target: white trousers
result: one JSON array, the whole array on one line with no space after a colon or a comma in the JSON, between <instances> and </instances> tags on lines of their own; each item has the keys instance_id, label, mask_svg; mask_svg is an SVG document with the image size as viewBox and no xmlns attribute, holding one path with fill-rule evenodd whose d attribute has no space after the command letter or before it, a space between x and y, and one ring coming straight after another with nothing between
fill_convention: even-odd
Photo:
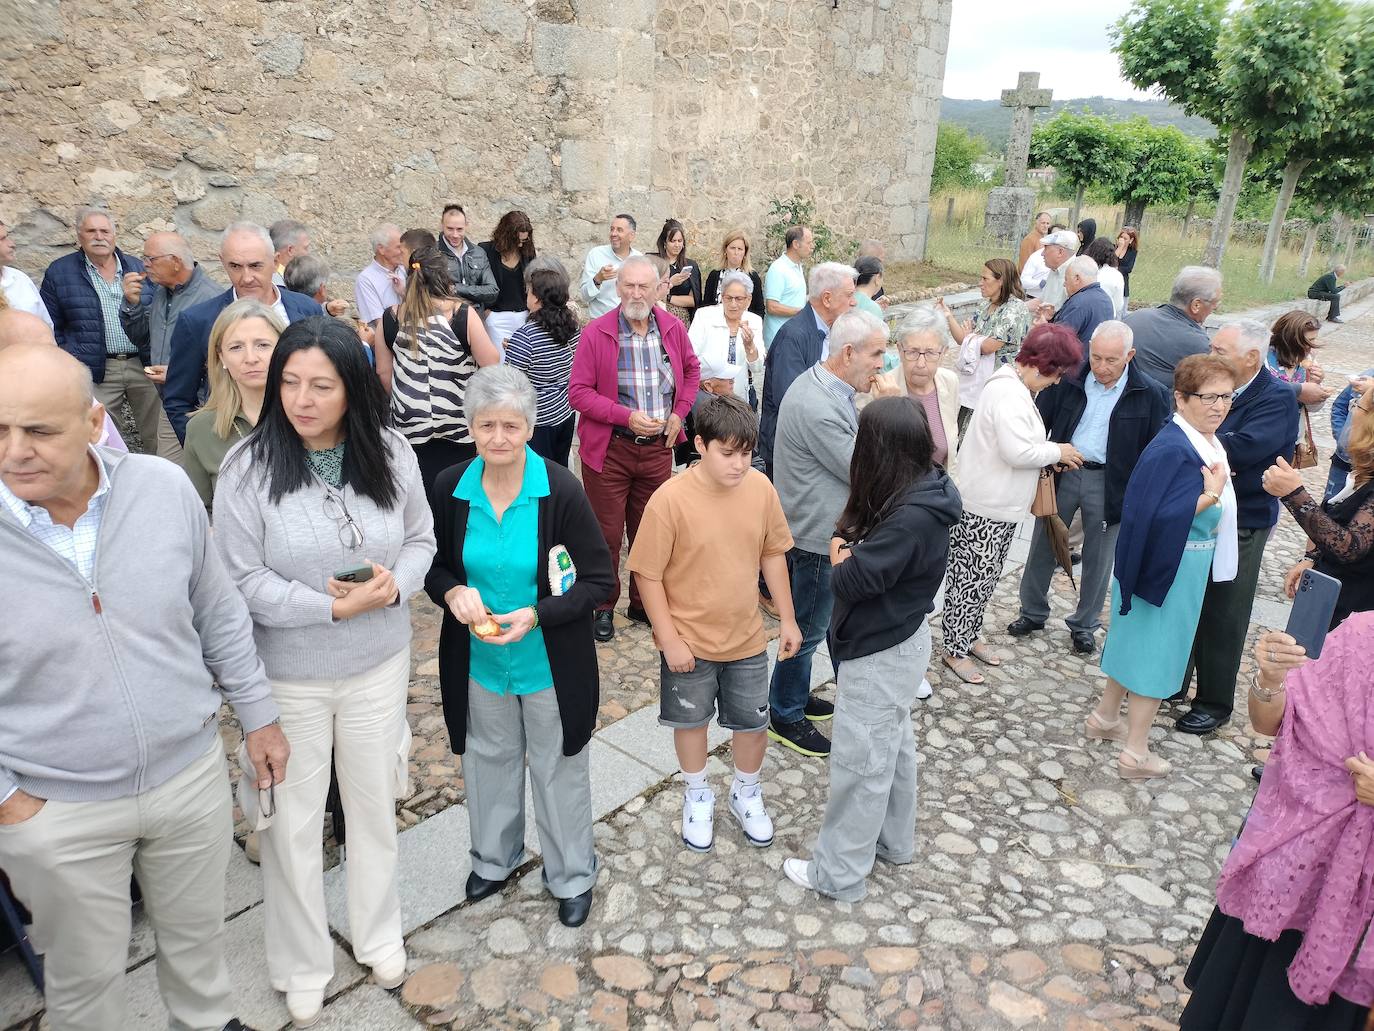
<instances>
[{"instance_id":1,"label":"white trousers","mask_svg":"<svg viewBox=\"0 0 1374 1031\"><path fill-rule=\"evenodd\" d=\"M163 785L136 796L99 802L47 801L36 815L16 825L0 825L0 867L8 872L15 894L33 913L32 939L45 958L46 1025L55 1031L131 1028L124 983L131 932L130 877L138 877L144 907L155 932L157 981L174 1030L219 1031L234 1015L223 941L224 885L233 832L230 795L221 741L217 734L206 753Z\"/></svg>"},{"instance_id":2,"label":"white trousers","mask_svg":"<svg viewBox=\"0 0 1374 1031\"><path fill-rule=\"evenodd\" d=\"M266 953L270 983L278 991L322 990L333 976L333 956L324 900L322 839L324 806L330 779L331 752L347 825L346 872L350 937L356 959L364 966L377 965L403 946L397 882L396 799L403 793L410 740L406 709L410 659L408 647L367 672L338 680L272 681L273 694L291 750L285 781L275 788L276 816L260 837L264 893Z\"/></svg>"}]
</instances>

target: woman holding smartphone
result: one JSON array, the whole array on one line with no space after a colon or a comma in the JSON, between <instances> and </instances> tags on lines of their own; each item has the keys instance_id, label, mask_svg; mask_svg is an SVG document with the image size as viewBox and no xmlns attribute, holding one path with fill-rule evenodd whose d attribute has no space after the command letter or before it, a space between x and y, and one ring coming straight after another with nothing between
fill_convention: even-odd
<instances>
[{"instance_id":1,"label":"woman holding smartphone","mask_svg":"<svg viewBox=\"0 0 1374 1031\"><path fill-rule=\"evenodd\" d=\"M268 970L273 987L286 993L286 1005L297 1027L310 1027L321 1014L325 986L333 975L333 949L324 906L320 842L332 749L348 826L348 911L355 957L384 988L398 987L407 971L396 878L395 800L404 793L410 738L406 717L411 628L407 600L420 589L435 553L433 522L415 454L404 437L387 427L387 399L350 327L329 317L311 317L288 326L271 357L258 425L225 459L215 490L215 540L254 620L256 640L293 753L292 776L275 790L276 818L261 835Z\"/></svg>"}]
</instances>

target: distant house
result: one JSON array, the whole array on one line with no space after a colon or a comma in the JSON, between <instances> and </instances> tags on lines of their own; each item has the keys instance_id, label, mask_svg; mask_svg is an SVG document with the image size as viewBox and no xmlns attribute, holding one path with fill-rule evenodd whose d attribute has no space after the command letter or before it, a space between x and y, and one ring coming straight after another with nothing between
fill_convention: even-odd
<instances>
[{"instance_id":1,"label":"distant house","mask_svg":"<svg viewBox=\"0 0 1374 1031\"><path fill-rule=\"evenodd\" d=\"M1057 170L1052 166L1027 169L1028 183L1050 188L1054 186L1057 176Z\"/></svg>"}]
</instances>

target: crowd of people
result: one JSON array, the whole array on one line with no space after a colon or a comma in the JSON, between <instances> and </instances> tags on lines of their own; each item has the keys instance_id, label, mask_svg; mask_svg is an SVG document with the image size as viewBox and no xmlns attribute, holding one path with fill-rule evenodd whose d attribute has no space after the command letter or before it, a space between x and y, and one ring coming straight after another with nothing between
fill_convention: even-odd
<instances>
[{"instance_id":1,"label":"crowd of people","mask_svg":"<svg viewBox=\"0 0 1374 1031\"><path fill-rule=\"evenodd\" d=\"M745 231L726 234L705 277L681 222L667 220L650 255L636 250L637 220L618 213L574 280L560 260L538 251L529 217L512 210L476 245L459 204L440 212L440 233L379 224L349 302L328 296L329 272L303 223L232 223L220 237L221 287L176 232L149 235L138 258L120 248L110 211L80 210L74 252L53 262L35 288L0 231L0 529L5 538L6 666L0 673L0 868L34 916L33 938L47 954L48 1021L56 1030L123 1025L129 877L136 876L159 942L159 985L175 1026L239 1029L223 950L221 881L231 840L231 803L216 715L227 700L244 732L238 802L261 847L268 975L300 1028L318 1021L334 963L323 898L322 823L332 779L348 822L347 902L354 955L388 989L405 980L394 805L407 792L410 600L422 591L442 612L438 673L450 748L462 757L471 835L470 901L498 894L524 861L524 784L528 767L546 886L565 926L587 921L598 876L588 752L599 703L598 643L613 639L623 578L627 620L649 626L660 657L660 723L671 730L683 784L681 838L686 849L709 852L717 837L705 731L712 719L732 734L727 810L751 847L774 843L764 769L768 743L830 760L829 796L813 854L781 864L792 882L843 902L863 899L875 860L904 865L918 857L914 701L931 695L932 613L941 608L940 660L962 684L1005 662L983 625L1019 525L1036 516L1012 638L1046 630L1055 568L1079 572L1066 649L1088 660L1109 598L1101 696L1082 727L1085 741L1114 741L1120 777L1145 782L1171 772L1150 744L1158 707L1197 691L1174 729L1208 735L1230 720L1266 543L1285 508L1308 536L1307 556L1285 578L1290 596L1308 568L1342 585L1326 653L1311 663L1285 633L1261 637L1248 703L1253 726L1280 737L1189 976L1198 982L1187 1027L1239 1012L1241 985L1276 1011L1351 1021L1374 1001L1374 973L1356 955L1374 895L1318 855L1371 871L1374 790L1365 653L1374 623L1374 378L1354 377L1337 392L1316 359L1320 322L1305 312L1205 329L1222 298L1219 272L1182 268L1165 305L1126 309L1140 234L1128 226L1111 246L1088 218L1073 233L1041 213L1018 258L985 262L975 311L965 320L938 301L886 321L882 244L867 240L852 263L815 262L813 230L794 225L761 278ZM1313 411L1330 403L1338 445L1321 499L1304 487ZM1277 935L1284 985L1237 977L1242 952ZM811 663L824 641L836 679L834 703L812 692ZM1279 872L1292 855L1314 860L1297 888ZM109 416L128 408L135 436L125 442ZM779 622L770 674L765 611ZM1296 819L1299 845L1273 826Z\"/></svg>"}]
</instances>

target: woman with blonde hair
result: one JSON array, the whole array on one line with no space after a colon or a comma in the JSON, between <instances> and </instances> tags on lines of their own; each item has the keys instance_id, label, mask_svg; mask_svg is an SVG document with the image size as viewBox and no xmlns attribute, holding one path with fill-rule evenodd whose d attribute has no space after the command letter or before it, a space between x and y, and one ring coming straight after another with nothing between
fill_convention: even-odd
<instances>
[{"instance_id":1,"label":"woman with blonde hair","mask_svg":"<svg viewBox=\"0 0 1374 1031\"><path fill-rule=\"evenodd\" d=\"M263 402L269 363L279 336L287 328L277 311L253 298L242 298L225 307L211 327L206 361L211 392L204 406L187 421L182 464L205 505L210 510L219 469L227 452L256 426Z\"/></svg>"},{"instance_id":2,"label":"woman with blonde hair","mask_svg":"<svg viewBox=\"0 0 1374 1031\"><path fill-rule=\"evenodd\" d=\"M765 314L765 302L762 282L758 274L754 272L749 258L751 246L747 233L741 229L734 229L725 235L720 252L721 266L708 275L702 295L704 305L723 305L724 286L722 282L725 272L738 271L750 277L752 287L748 310L762 320Z\"/></svg>"}]
</instances>

